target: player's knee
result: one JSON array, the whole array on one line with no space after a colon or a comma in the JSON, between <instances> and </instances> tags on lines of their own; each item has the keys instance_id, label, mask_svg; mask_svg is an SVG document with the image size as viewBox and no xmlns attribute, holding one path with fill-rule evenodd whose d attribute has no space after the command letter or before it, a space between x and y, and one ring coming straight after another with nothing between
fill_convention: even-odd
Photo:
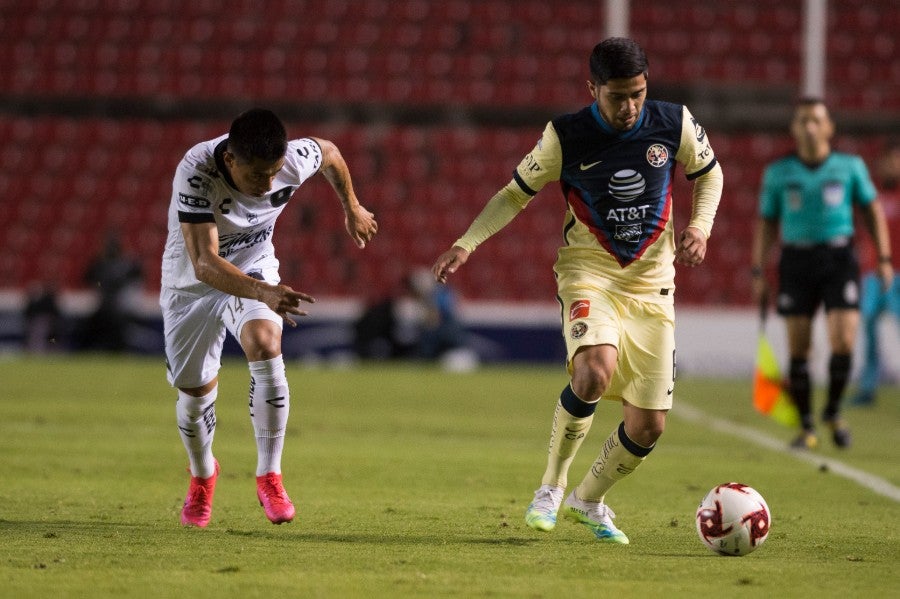
<instances>
[{"instance_id":1,"label":"player's knee","mask_svg":"<svg viewBox=\"0 0 900 599\"><path fill-rule=\"evenodd\" d=\"M281 345L281 335L265 328L258 328L242 334L242 346L249 361L258 361L269 360L277 357L282 354Z\"/></svg>"},{"instance_id":2,"label":"player's knee","mask_svg":"<svg viewBox=\"0 0 900 599\"><path fill-rule=\"evenodd\" d=\"M654 444L662 435L665 429L665 420L660 421L655 421L651 423L643 429L643 437L641 441L637 441L643 446L648 447Z\"/></svg>"},{"instance_id":3,"label":"player's knee","mask_svg":"<svg viewBox=\"0 0 900 599\"><path fill-rule=\"evenodd\" d=\"M832 354L836 354L840 355L847 354L852 354L854 348L856 336L856 332L855 330L850 334L846 333L839 336L834 340L832 347Z\"/></svg>"},{"instance_id":4,"label":"player's knee","mask_svg":"<svg viewBox=\"0 0 900 599\"><path fill-rule=\"evenodd\" d=\"M574 392L585 401L596 401L605 393L610 385L617 362L617 350L610 346L603 345L601 346L589 346L579 349L573 358L572 387Z\"/></svg>"},{"instance_id":5,"label":"player's knee","mask_svg":"<svg viewBox=\"0 0 900 599\"><path fill-rule=\"evenodd\" d=\"M265 343L263 344L257 344L246 351L248 360L252 362L270 360L281 355L281 348L280 343Z\"/></svg>"},{"instance_id":6,"label":"player's knee","mask_svg":"<svg viewBox=\"0 0 900 599\"><path fill-rule=\"evenodd\" d=\"M187 388L179 387L179 391L182 393L195 398L201 398L207 395L212 391L217 388L218 381L216 377L211 381L198 387Z\"/></svg>"},{"instance_id":7,"label":"player's knee","mask_svg":"<svg viewBox=\"0 0 900 599\"><path fill-rule=\"evenodd\" d=\"M650 419L635 423L626 423L625 429L628 437L635 443L643 447L652 447L663 434L665 427L665 419Z\"/></svg>"},{"instance_id":8,"label":"player's knee","mask_svg":"<svg viewBox=\"0 0 900 599\"><path fill-rule=\"evenodd\" d=\"M606 371L598 365L590 365L589 367L577 369L573 373L571 385L573 390L578 397L585 401L594 401L600 398L609 386L611 374Z\"/></svg>"}]
</instances>

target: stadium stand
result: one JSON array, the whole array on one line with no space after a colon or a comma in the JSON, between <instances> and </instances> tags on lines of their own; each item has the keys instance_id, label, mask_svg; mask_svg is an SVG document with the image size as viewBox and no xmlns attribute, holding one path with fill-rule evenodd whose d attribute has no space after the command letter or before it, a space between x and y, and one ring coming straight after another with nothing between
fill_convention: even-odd
<instances>
[{"instance_id":1,"label":"stadium stand","mask_svg":"<svg viewBox=\"0 0 900 599\"><path fill-rule=\"evenodd\" d=\"M224 132L231 115L210 107L271 104L284 111L290 133L332 138L346 153L361 199L378 214L382 232L366 252L357 253L345 234L327 185L319 179L304 187L275 236L287 279L322 295L388 295L412 267L426 265L457 236L535 142L548 115L576 109L586 101L584 57L600 37L603 3L596 0L569 1L559 8L540 0L442 1L412 0L274 0L265 4L203 0L41 0L28 3L0 0L0 204L0 274L5 286L22 288L33 280L53 280L62 289L80 288L83 268L110 228L123 233L126 249L142 259L148 291L156 290L173 168L190 144ZM800 2L726 3L708 0L680 4L653 0L632 5L632 34L649 50L652 82L661 89L697 88L726 89L736 98L795 86L801 74ZM707 267L679 272L679 296L688 303L747 304L749 240L762 164L791 149L782 121L756 131L721 120L709 123L698 110L726 171L726 187ZM900 65L896 57L900 12L892 0L848 0L829 4L827 97L837 111L866 123L900 110ZM476 260L456 282L465 298L546 301L556 293L551 268L560 234L561 198L555 187L542 192L514 223L483 250L491 259ZM857 132L843 130L836 146L875 159L888 134L870 125ZM676 184L676 225L687 221L689 187L683 180Z\"/></svg>"}]
</instances>

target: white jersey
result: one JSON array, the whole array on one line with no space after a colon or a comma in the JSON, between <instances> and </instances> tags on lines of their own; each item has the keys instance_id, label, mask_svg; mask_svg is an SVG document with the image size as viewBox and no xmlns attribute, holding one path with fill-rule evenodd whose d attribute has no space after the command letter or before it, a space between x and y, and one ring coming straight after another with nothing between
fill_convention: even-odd
<instances>
[{"instance_id":1,"label":"white jersey","mask_svg":"<svg viewBox=\"0 0 900 599\"><path fill-rule=\"evenodd\" d=\"M322 151L317 142L308 138L289 141L283 167L275 177L271 192L259 197L248 196L237 190L221 157L227 141L227 134L215 139L199 143L188 151L176 169L168 215L168 234L162 261L162 287L186 295L203 296L213 289L197 279L181 231L181 223L215 222L219 237L219 255L246 273L271 283L280 282L272 238L276 220L296 189L308 178L318 172L322 161Z\"/></svg>"}]
</instances>

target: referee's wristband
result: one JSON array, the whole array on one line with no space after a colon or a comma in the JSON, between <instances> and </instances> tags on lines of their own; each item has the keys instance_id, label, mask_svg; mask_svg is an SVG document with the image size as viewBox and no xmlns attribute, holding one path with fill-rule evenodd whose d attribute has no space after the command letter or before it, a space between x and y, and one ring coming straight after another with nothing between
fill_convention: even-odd
<instances>
[{"instance_id":1,"label":"referee's wristband","mask_svg":"<svg viewBox=\"0 0 900 599\"><path fill-rule=\"evenodd\" d=\"M754 277L761 277L763 273L762 268L758 267L752 267L751 270L751 275Z\"/></svg>"},{"instance_id":2,"label":"referee's wristband","mask_svg":"<svg viewBox=\"0 0 900 599\"><path fill-rule=\"evenodd\" d=\"M878 260L880 264L881 263L891 263L893 258L889 255L886 256L880 256Z\"/></svg>"}]
</instances>

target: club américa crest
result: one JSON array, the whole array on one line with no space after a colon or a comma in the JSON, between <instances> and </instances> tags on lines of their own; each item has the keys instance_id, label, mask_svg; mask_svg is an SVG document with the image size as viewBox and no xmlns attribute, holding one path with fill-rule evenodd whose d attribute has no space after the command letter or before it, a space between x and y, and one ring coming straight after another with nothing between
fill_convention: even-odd
<instances>
[{"instance_id":1,"label":"club am\u00e9rica crest","mask_svg":"<svg viewBox=\"0 0 900 599\"><path fill-rule=\"evenodd\" d=\"M585 335L588 329L588 326L584 321L580 321L573 324L570 329L570 334L573 339L579 339Z\"/></svg>"},{"instance_id":2,"label":"club am\u00e9rica crest","mask_svg":"<svg viewBox=\"0 0 900 599\"><path fill-rule=\"evenodd\" d=\"M664 166L669 161L669 153L667 148L661 144L653 144L647 149L646 156L648 163L652 166L658 168Z\"/></svg>"}]
</instances>

